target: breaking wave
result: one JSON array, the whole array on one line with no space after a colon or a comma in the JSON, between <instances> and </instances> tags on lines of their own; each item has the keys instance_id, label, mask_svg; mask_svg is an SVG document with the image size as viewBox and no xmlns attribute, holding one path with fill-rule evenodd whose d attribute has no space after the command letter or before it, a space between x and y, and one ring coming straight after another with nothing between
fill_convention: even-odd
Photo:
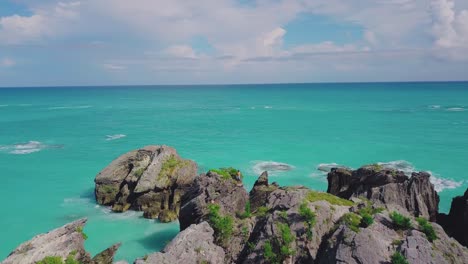
<instances>
[{"instance_id":1,"label":"breaking wave","mask_svg":"<svg viewBox=\"0 0 468 264\"><path fill-rule=\"evenodd\" d=\"M63 145L50 145L44 144L38 141L28 141L30 142L23 143L19 143L11 145L0 146L0 151L5 152L7 152L11 154L20 155L29 154L33 153L38 152L44 149L57 148L63 148Z\"/></svg>"},{"instance_id":2,"label":"breaking wave","mask_svg":"<svg viewBox=\"0 0 468 264\"><path fill-rule=\"evenodd\" d=\"M253 168L252 168L255 174L259 175L265 171L267 171L270 173L274 174L279 172L283 172L293 170L295 167L291 165L284 163L272 161L254 161L255 164L254 164Z\"/></svg>"},{"instance_id":3,"label":"breaking wave","mask_svg":"<svg viewBox=\"0 0 468 264\"><path fill-rule=\"evenodd\" d=\"M450 107L452 108L447 108L446 111L455 112L461 112L466 110L465 108L461 107Z\"/></svg>"},{"instance_id":4,"label":"breaking wave","mask_svg":"<svg viewBox=\"0 0 468 264\"><path fill-rule=\"evenodd\" d=\"M115 140L126 137L126 135L124 134L117 134L115 135L107 135L106 137L106 141L110 141Z\"/></svg>"}]
</instances>

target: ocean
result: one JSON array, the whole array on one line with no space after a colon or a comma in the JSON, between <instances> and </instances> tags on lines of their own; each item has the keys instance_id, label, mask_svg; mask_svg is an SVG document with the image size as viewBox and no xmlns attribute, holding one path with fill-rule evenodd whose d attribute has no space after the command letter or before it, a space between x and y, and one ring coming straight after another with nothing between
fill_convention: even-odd
<instances>
[{"instance_id":1,"label":"ocean","mask_svg":"<svg viewBox=\"0 0 468 264\"><path fill-rule=\"evenodd\" d=\"M90 219L84 231L89 237L84 246L94 254L117 242L123 242L116 258L130 261L163 248L178 232L178 223L164 224L142 218L139 212L113 213L107 208L96 204L94 200L94 176L114 159L125 152L150 144L165 144L175 147L182 157L196 160L201 172L212 168L232 166L243 171L246 188L250 189L264 166L279 163L289 164L293 170L272 172L270 179L282 185L304 185L313 189L325 191L327 186L326 174L318 169L339 164L357 168L362 165L380 162L408 171L423 170L432 172L432 180L441 195L440 210L447 213L452 198L463 193L468 185L468 175L465 171L468 159L468 82L442 82L436 83L298 84L256 85L83 87L5 88L0 90L0 169L2 212L0 219L0 259L4 259L16 246L36 235L82 217Z\"/></svg>"}]
</instances>

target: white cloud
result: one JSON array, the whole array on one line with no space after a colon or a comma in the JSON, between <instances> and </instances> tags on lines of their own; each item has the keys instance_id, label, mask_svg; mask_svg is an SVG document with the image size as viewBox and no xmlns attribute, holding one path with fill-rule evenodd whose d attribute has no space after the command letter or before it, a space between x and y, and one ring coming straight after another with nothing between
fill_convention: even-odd
<instances>
[{"instance_id":1,"label":"white cloud","mask_svg":"<svg viewBox=\"0 0 468 264\"><path fill-rule=\"evenodd\" d=\"M449 0L434 0L431 4L433 19L432 33L435 38L435 43L436 47L445 48L459 48L461 47L468 48L468 10L462 10L457 14L454 9L455 3Z\"/></svg>"},{"instance_id":2,"label":"white cloud","mask_svg":"<svg viewBox=\"0 0 468 264\"><path fill-rule=\"evenodd\" d=\"M368 43L373 45L377 44L377 39L374 32L367 30L364 33L364 38Z\"/></svg>"},{"instance_id":3,"label":"white cloud","mask_svg":"<svg viewBox=\"0 0 468 264\"><path fill-rule=\"evenodd\" d=\"M188 45L175 45L166 49L165 52L168 55L178 58L184 58L195 59L198 57L192 47Z\"/></svg>"},{"instance_id":4,"label":"white cloud","mask_svg":"<svg viewBox=\"0 0 468 264\"><path fill-rule=\"evenodd\" d=\"M33 10L34 14L30 16L11 15L13 16L0 17L0 44L21 44L30 42L39 41L44 38L52 36L60 33L66 29L69 20L73 20L78 18L77 10L80 6L80 2L75 2L65 3L59 2L51 7L48 6L42 9Z\"/></svg>"},{"instance_id":5,"label":"white cloud","mask_svg":"<svg viewBox=\"0 0 468 264\"><path fill-rule=\"evenodd\" d=\"M16 65L16 63L13 59L9 58L5 58L0 61L0 66L4 67L8 68L6 67L11 67L15 65Z\"/></svg>"}]
</instances>

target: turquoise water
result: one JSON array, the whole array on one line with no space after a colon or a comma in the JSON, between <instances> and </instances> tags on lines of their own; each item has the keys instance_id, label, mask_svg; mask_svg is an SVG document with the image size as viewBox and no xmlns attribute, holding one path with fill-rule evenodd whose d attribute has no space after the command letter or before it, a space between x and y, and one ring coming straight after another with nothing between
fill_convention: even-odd
<instances>
[{"instance_id":1,"label":"turquoise water","mask_svg":"<svg viewBox=\"0 0 468 264\"><path fill-rule=\"evenodd\" d=\"M202 171L212 167L232 166L240 168L245 176L246 186L250 188L258 175L258 165L265 161L283 162L294 166L293 171L273 173L272 179L283 185L305 185L314 189L326 190L326 176L316 169L320 164L337 163L353 167L376 162L405 161L394 164L433 172L436 186L441 190L441 211L447 211L452 197L463 193L468 184L468 176L465 172L468 158L468 83L389 83L385 84L329 84L154 87L56 88L0 89L0 165L2 213L0 220L0 260L20 243L39 233L44 232L81 217L88 217L89 222L85 230L89 237L85 245L93 254L116 242L124 242L116 258L130 260L161 249L178 231L178 223L164 224L142 218L140 213L114 214L95 204L93 194L95 175L113 159L130 150L150 144L166 144L176 147L182 156L197 161Z\"/></svg>"}]
</instances>

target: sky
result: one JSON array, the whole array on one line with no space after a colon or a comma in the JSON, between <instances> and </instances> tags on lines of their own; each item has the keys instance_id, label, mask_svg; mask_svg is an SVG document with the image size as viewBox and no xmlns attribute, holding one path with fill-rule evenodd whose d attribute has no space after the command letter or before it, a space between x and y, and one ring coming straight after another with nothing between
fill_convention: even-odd
<instances>
[{"instance_id":1,"label":"sky","mask_svg":"<svg viewBox=\"0 0 468 264\"><path fill-rule=\"evenodd\" d=\"M0 0L0 87L27 86L135 85L140 84L208 84L335 82L419 81L468 80L468 0L165 0Z\"/></svg>"}]
</instances>

